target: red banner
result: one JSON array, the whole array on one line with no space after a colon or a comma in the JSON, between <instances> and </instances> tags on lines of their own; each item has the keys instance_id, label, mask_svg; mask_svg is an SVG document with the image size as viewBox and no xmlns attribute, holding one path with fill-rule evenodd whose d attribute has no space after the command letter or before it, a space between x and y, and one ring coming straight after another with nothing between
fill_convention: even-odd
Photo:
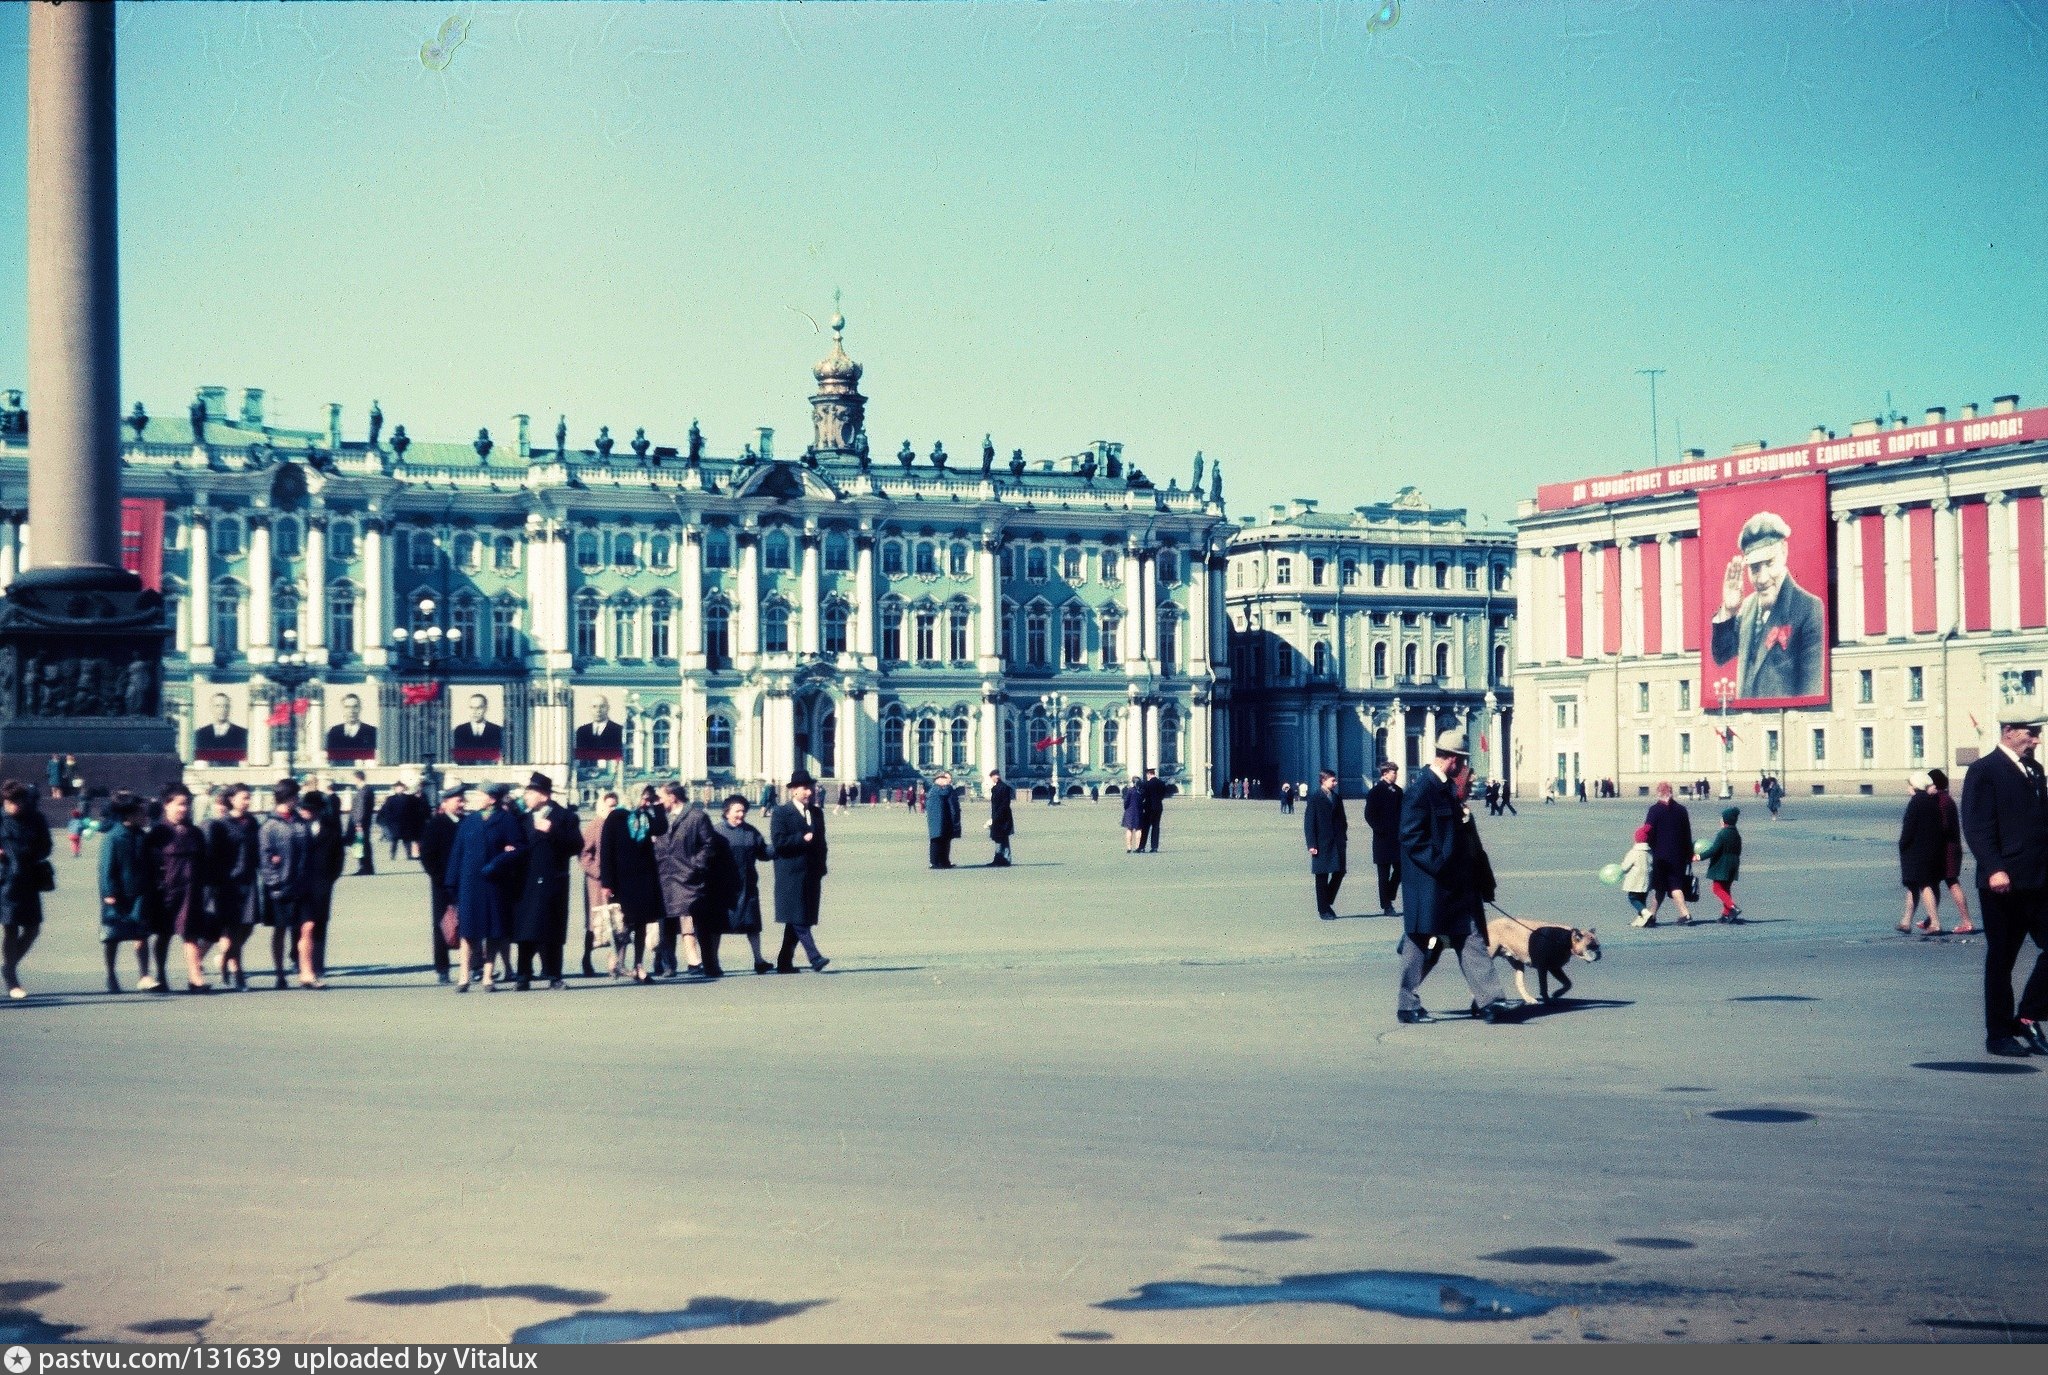
<instances>
[{"instance_id":1,"label":"red banner","mask_svg":"<svg viewBox=\"0 0 2048 1375\"><path fill-rule=\"evenodd\" d=\"M1060 743L1058 735L1050 735L1034 743L1034 748L1041 751L1053 748Z\"/></svg>"},{"instance_id":2,"label":"red banner","mask_svg":"<svg viewBox=\"0 0 2048 1375\"><path fill-rule=\"evenodd\" d=\"M123 498L121 504L121 566L140 577L144 586L152 590L161 590L164 541L165 503L162 499Z\"/></svg>"},{"instance_id":3,"label":"red banner","mask_svg":"<svg viewBox=\"0 0 2048 1375\"><path fill-rule=\"evenodd\" d=\"M2005 446L2048 439L2048 407L1820 441L1583 480L1539 486L1536 506L1545 511L1650 498L1768 478L1823 472L1835 468L1911 460L1935 454Z\"/></svg>"},{"instance_id":4,"label":"red banner","mask_svg":"<svg viewBox=\"0 0 2048 1375\"><path fill-rule=\"evenodd\" d=\"M410 706L418 706L436 700L440 695L440 685L437 681L426 683L404 683L400 685L403 704Z\"/></svg>"},{"instance_id":5,"label":"red banner","mask_svg":"<svg viewBox=\"0 0 2048 1375\"><path fill-rule=\"evenodd\" d=\"M310 709L310 699L299 698L289 701L280 701L273 706L268 718L268 724L274 727L288 725L293 717L305 715Z\"/></svg>"}]
</instances>

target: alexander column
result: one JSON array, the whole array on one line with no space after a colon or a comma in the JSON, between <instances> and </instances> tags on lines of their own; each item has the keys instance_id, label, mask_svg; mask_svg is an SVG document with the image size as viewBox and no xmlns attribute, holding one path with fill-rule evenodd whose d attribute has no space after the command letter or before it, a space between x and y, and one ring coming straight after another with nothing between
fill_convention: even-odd
<instances>
[{"instance_id":1,"label":"alexander column","mask_svg":"<svg viewBox=\"0 0 2048 1375\"><path fill-rule=\"evenodd\" d=\"M29 12L28 173L29 517L33 527L32 566L19 575L0 604L0 774L40 784L51 755L73 756L88 788L152 789L179 774L174 735L162 704L163 602L121 566L121 486L115 91L115 6L37 1Z\"/></svg>"}]
</instances>

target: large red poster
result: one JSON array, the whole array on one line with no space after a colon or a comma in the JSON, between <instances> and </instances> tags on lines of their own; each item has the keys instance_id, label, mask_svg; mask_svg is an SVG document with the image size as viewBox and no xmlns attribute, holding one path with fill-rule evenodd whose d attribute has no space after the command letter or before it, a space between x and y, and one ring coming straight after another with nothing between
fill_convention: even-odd
<instances>
[{"instance_id":1,"label":"large red poster","mask_svg":"<svg viewBox=\"0 0 2048 1375\"><path fill-rule=\"evenodd\" d=\"M1728 684L1729 705L1735 708L1825 706L1829 701L1828 648L1831 609L1828 603L1829 528L1826 477L1816 475L1703 491L1699 499L1700 538L1698 614L1701 618L1703 706L1720 707L1723 683Z\"/></svg>"},{"instance_id":2,"label":"large red poster","mask_svg":"<svg viewBox=\"0 0 2048 1375\"><path fill-rule=\"evenodd\" d=\"M121 504L121 555L123 567L139 575L145 587L154 590L161 590L164 539L165 503L162 499L123 498Z\"/></svg>"}]
</instances>

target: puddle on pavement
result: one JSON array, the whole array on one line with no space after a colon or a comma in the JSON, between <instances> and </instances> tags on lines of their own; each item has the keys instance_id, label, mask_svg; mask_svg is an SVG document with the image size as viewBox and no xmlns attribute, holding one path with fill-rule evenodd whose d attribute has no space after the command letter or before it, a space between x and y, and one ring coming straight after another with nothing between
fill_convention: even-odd
<instances>
[{"instance_id":1,"label":"puddle on pavement","mask_svg":"<svg viewBox=\"0 0 2048 1375\"><path fill-rule=\"evenodd\" d=\"M1696 1244L1688 1240L1669 1237L1623 1237L1615 1239L1615 1244L1636 1249L1673 1251L1695 1249Z\"/></svg>"},{"instance_id":2,"label":"puddle on pavement","mask_svg":"<svg viewBox=\"0 0 2048 1375\"><path fill-rule=\"evenodd\" d=\"M1536 1246L1505 1250L1481 1256L1482 1260L1521 1265L1586 1266L1612 1263L1616 1258L1607 1252L1594 1249L1563 1246Z\"/></svg>"},{"instance_id":3,"label":"puddle on pavement","mask_svg":"<svg viewBox=\"0 0 2048 1375\"><path fill-rule=\"evenodd\" d=\"M1228 1243L1279 1243L1311 1239L1309 1234L1283 1229L1266 1230L1235 1233L1222 1235L1218 1240Z\"/></svg>"},{"instance_id":4,"label":"puddle on pavement","mask_svg":"<svg viewBox=\"0 0 2048 1375\"><path fill-rule=\"evenodd\" d=\"M1738 1003L1797 1003L1819 1001L1817 997L1802 995L1751 995L1730 998L1726 1001Z\"/></svg>"},{"instance_id":5,"label":"puddle on pavement","mask_svg":"<svg viewBox=\"0 0 2048 1375\"><path fill-rule=\"evenodd\" d=\"M1958 1073L1986 1075L2022 1075L2038 1073L2038 1068L2033 1065L2006 1061L1936 1061L1932 1062L1914 1062L1911 1067L1920 1069Z\"/></svg>"},{"instance_id":6,"label":"puddle on pavement","mask_svg":"<svg viewBox=\"0 0 2048 1375\"><path fill-rule=\"evenodd\" d=\"M1215 1284L1167 1281L1144 1284L1131 1297L1106 1301L1096 1306L1113 1311L1168 1311L1281 1303L1326 1303L1409 1317L1457 1321L1498 1321L1544 1314L1566 1302L1460 1275L1423 1272L1355 1271L1326 1274L1288 1276L1267 1284Z\"/></svg>"},{"instance_id":7,"label":"puddle on pavement","mask_svg":"<svg viewBox=\"0 0 2048 1375\"><path fill-rule=\"evenodd\" d=\"M1113 1340L1113 1334L1099 1330L1076 1330L1059 1332L1058 1336L1065 1340L1087 1342L1097 1342Z\"/></svg>"},{"instance_id":8,"label":"puddle on pavement","mask_svg":"<svg viewBox=\"0 0 2048 1375\"><path fill-rule=\"evenodd\" d=\"M1783 1124L1815 1120L1815 1114L1799 1110L1768 1108L1739 1108L1712 1111L1708 1115L1719 1120L1758 1124Z\"/></svg>"},{"instance_id":9,"label":"puddle on pavement","mask_svg":"<svg viewBox=\"0 0 2048 1375\"><path fill-rule=\"evenodd\" d=\"M450 1303L505 1298L522 1298L537 1302L570 1305L589 1305L605 1302L609 1296L601 1291L574 1289L545 1284L484 1285L464 1283L429 1289L407 1289L382 1291L353 1295L353 1301L388 1306L426 1306Z\"/></svg>"},{"instance_id":10,"label":"puddle on pavement","mask_svg":"<svg viewBox=\"0 0 2048 1375\"><path fill-rule=\"evenodd\" d=\"M1917 1319L1918 1325L1939 1329L1967 1331L1995 1332L2004 1334L2033 1336L2048 1335L2048 1323L1947 1319Z\"/></svg>"},{"instance_id":11,"label":"puddle on pavement","mask_svg":"<svg viewBox=\"0 0 2048 1375\"><path fill-rule=\"evenodd\" d=\"M613 1312L586 1310L522 1327L512 1333L511 1344L556 1344L623 1343L717 1327L759 1325L801 1313L823 1301L806 1301L783 1304L715 1297L693 1298L685 1308L653 1312L624 1310Z\"/></svg>"},{"instance_id":12,"label":"puddle on pavement","mask_svg":"<svg viewBox=\"0 0 2048 1375\"><path fill-rule=\"evenodd\" d=\"M171 1317L130 1324L126 1330L140 1334L154 1336L197 1335L210 1324L210 1317L188 1318Z\"/></svg>"},{"instance_id":13,"label":"puddle on pavement","mask_svg":"<svg viewBox=\"0 0 2048 1375\"><path fill-rule=\"evenodd\" d=\"M1665 1087L1660 1091L1674 1093L1709 1093L1717 1090L1707 1087L1682 1085Z\"/></svg>"}]
</instances>

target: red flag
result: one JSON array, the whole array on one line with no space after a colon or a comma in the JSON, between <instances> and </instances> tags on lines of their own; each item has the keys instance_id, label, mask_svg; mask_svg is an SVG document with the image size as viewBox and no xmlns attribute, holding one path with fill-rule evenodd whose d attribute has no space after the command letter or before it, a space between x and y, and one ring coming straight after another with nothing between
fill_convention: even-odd
<instances>
[{"instance_id":1,"label":"red flag","mask_svg":"<svg viewBox=\"0 0 2048 1375\"><path fill-rule=\"evenodd\" d=\"M274 727L288 725L293 717L305 715L310 709L310 699L299 698L288 701L280 701L273 706L268 718L268 724Z\"/></svg>"},{"instance_id":2,"label":"red flag","mask_svg":"<svg viewBox=\"0 0 2048 1375\"><path fill-rule=\"evenodd\" d=\"M1055 735L1050 735L1034 743L1034 748L1041 751L1053 748L1059 744L1059 737Z\"/></svg>"},{"instance_id":3,"label":"red flag","mask_svg":"<svg viewBox=\"0 0 2048 1375\"><path fill-rule=\"evenodd\" d=\"M401 685L401 693L404 704L410 706L418 706L437 699L440 694L440 685L437 681L426 683L409 683Z\"/></svg>"},{"instance_id":4,"label":"red flag","mask_svg":"<svg viewBox=\"0 0 2048 1375\"><path fill-rule=\"evenodd\" d=\"M1480 738L1480 742L1482 750L1490 753L1490 742L1487 735L1482 734Z\"/></svg>"}]
</instances>

